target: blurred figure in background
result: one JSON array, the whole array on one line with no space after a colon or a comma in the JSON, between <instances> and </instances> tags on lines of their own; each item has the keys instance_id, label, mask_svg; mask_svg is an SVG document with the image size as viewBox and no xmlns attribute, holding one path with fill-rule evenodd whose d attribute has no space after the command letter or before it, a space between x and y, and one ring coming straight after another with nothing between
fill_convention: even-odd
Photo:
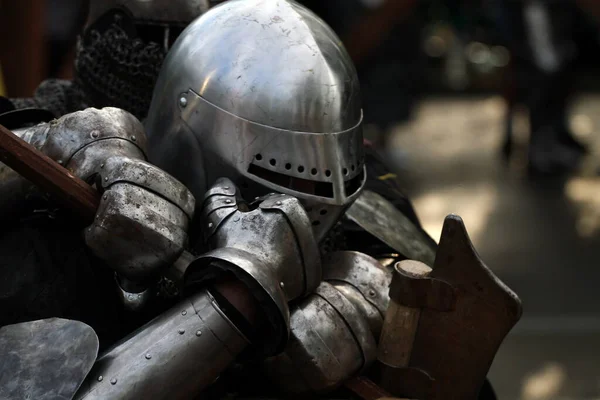
<instances>
[{"instance_id":1,"label":"blurred figure in background","mask_svg":"<svg viewBox=\"0 0 600 400\"><path fill-rule=\"evenodd\" d=\"M46 50L50 53L48 71L57 72L77 37L77 45L74 52L73 79L53 79L52 74L38 86L32 97L11 98L12 107L17 109L38 108L50 111L56 117L90 107L112 106L127 110L141 120L146 116L152 96L152 92L166 53L179 35L190 22L219 1L199 0L173 0L161 15L148 15L148 6L144 2L124 0L95 0L85 1L70 1L52 0L56 4L46 3L39 5L41 10L54 9L47 14L50 39Z\"/></svg>"},{"instance_id":2,"label":"blurred figure in background","mask_svg":"<svg viewBox=\"0 0 600 400\"><path fill-rule=\"evenodd\" d=\"M505 0L490 0L487 5L493 8L490 14L495 15L498 29L510 50L512 57L508 83L504 88L504 95L507 101L506 133L502 151L506 158L510 157L513 147L512 117L516 106L520 103L525 105L529 111L530 139L528 151L528 171L533 174L557 174L569 171L576 167L581 156L587 152L587 148L574 137L570 131L567 116L568 106L573 84L575 62L577 57L577 43L575 39L582 16L575 1L559 0L550 2L538 0L528 0L520 2Z\"/></svg>"}]
</instances>

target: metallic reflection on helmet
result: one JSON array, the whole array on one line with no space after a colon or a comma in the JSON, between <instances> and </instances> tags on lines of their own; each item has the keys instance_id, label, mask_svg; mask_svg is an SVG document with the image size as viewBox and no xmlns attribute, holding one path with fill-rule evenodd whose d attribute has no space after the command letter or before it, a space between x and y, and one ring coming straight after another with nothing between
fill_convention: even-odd
<instances>
[{"instance_id":1,"label":"metallic reflection on helmet","mask_svg":"<svg viewBox=\"0 0 600 400\"><path fill-rule=\"evenodd\" d=\"M325 23L307 9L292 1L253 0L241 1L232 0L213 9L192 23L180 36L167 57L157 83L146 126L150 143L150 160L182 181L199 197L218 177L227 176L239 185L245 198L251 191L256 196L275 191L299 197L307 208L318 236L329 228L345 208L355 200L364 184L365 176L362 142L362 115L358 80L352 62L335 34Z\"/></svg>"}]
</instances>

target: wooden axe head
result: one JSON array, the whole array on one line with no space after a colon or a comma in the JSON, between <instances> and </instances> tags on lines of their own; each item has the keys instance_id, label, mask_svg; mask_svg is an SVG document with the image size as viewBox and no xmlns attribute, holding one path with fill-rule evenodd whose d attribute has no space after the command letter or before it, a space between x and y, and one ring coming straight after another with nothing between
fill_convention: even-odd
<instances>
[{"instance_id":1,"label":"wooden axe head","mask_svg":"<svg viewBox=\"0 0 600 400\"><path fill-rule=\"evenodd\" d=\"M445 221L433 269L430 275L431 279L447 283L453 289L454 297L450 309L445 310L428 307L422 309L410 359L409 366L427 372L434 380L431 397L437 399L476 399L500 344L522 315L522 308L520 299L486 267L474 249L461 218L450 214Z\"/></svg>"}]
</instances>

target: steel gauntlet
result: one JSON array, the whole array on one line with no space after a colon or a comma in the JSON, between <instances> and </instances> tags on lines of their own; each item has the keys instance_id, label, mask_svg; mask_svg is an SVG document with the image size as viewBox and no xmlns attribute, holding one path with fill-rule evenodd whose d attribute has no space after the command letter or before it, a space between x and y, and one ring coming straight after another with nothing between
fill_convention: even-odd
<instances>
[{"instance_id":1,"label":"steel gauntlet","mask_svg":"<svg viewBox=\"0 0 600 400\"><path fill-rule=\"evenodd\" d=\"M386 310L389 302L388 292L392 274L374 259L362 253L350 251L341 251L328 254L323 261L323 281L316 291L296 306L291 313L291 338L283 354L267 360L264 365L266 374L274 384L278 385L282 391L294 393L319 392L330 390L369 367L375 358L376 340L380 335Z\"/></svg>"},{"instance_id":2,"label":"steel gauntlet","mask_svg":"<svg viewBox=\"0 0 600 400\"><path fill-rule=\"evenodd\" d=\"M195 205L195 200L186 187L165 172L145 162L146 156L146 138L142 124L132 114L120 109L108 107L101 109L92 108L66 115L49 123L16 131L17 135L66 168L75 175L91 184L95 184L102 197L95 221L85 232L86 243L98 257L104 260L125 279L138 283L155 277L161 268L173 263L182 252L187 239L187 230ZM4 178L0 183L0 204L3 199L1 195L8 187ZM6 168L0 168L0 177Z\"/></svg>"},{"instance_id":3,"label":"steel gauntlet","mask_svg":"<svg viewBox=\"0 0 600 400\"><path fill-rule=\"evenodd\" d=\"M115 156L107 159L101 167L97 181L98 189L104 193L94 222L85 232L86 243L98 257L103 259L124 278L132 282L141 283L156 276L162 269L174 263L182 252L187 241L187 228L193 213L195 200L186 187L163 171L144 161L127 157Z\"/></svg>"},{"instance_id":4,"label":"steel gauntlet","mask_svg":"<svg viewBox=\"0 0 600 400\"><path fill-rule=\"evenodd\" d=\"M295 307L291 315L291 334L289 343L283 353L264 362L266 376L284 392L292 393L321 392L333 389L371 365L376 356L376 344L368 324L359 311L341 292L327 282L322 282L314 292Z\"/></svg>"}]
</instances>

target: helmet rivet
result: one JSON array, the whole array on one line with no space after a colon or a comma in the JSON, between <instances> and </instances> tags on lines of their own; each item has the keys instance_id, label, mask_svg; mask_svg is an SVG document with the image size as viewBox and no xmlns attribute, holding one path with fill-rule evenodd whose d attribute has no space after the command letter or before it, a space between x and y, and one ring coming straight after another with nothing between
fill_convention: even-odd
<instances>
[{"instance_id":1,"label":"helmet rivet","mask_svg":"<svg viewBox=\"0 0 600 400\"><path fill-rule=\"evenodd\" d=\"M99 136L99 132L96 130L95 130L91 132L91 137L94 138L98 138Z\"/></svg>"},{"instance_id":2,"label":"helmet rivet","mask_svg":"<svg viewBox=\"0 0 600 400\"><path fill-rule=\"evenodd\" d=\"M214 225L211 221L209 224L208 222L208 227L209 229L213 228Z\"/></svg>"},{"instance_id":3,"label":"helmet rivet","mask_svg":"<svg viewBox=\"0 0 600 400\"><path fill-rule=\"evenodd\" d=\"M369 296L374 297L376 294L376 292L372 289L370 290L369 291Z\"/></svg>"},{"instance_id":4,"label":"helmet rivet","mask_svg":"<svg viewBox=\"0 0 600 400\"><path fill-rule=\"evenodd\" d=\"M183 329L179 329L178 332L181 336L182 335L185 333L185 330Z\"/></svg>"},{"instance_id":5,"label":"helmet rivet","mask_svg":"<svg viewBox=\"0 0 600 400\"><path fill-rule=\"evenodd\" d=\"M135 142L136 140L136 136L131 136L131 140Z\"/></svg>"},{"instance_id":6,"label":"helmet rivet","mask_svg":"<svg viewBox=\"0 0 600 400\"><path fill-rule=\"evenodd\" d=\"M108 199L108 195L106 193L103 197L104 200L107 200Z\"/></svg>"},{"instance_id":7,"label":"helmet rivet","mask_svg":"<svg viewBox=\"0 0 600 400\"><path fill-rule=\"evenodd\" d=\"M284 282L280 282L280 287L283 289L285 286Z\"/></svg>"},{"instance_id":8,"label":"helmet rivet","mask_svg":"<svg viewBox=\"0 0 600 400\"><path fill-rule=\"evenodd\" d=\"M104 168L104 164L102 164L101 163L100 168Z\"/></svg>"},{"instance_id":9,"label":"helmet rivet","mask_svg":"<svg viewBox=\"0 0 600 400\"><path fill-rule=\"evenodd\" d=\"M199 330L196 331L196 336L199 337L202 335L202 332Z\"/></svg>"},{"instance_id":10,"label":"helmet rivet","mask_svg":"<svg viewBox=\"0 0 600 400\"><path fill-rule=\"evenodd\" d=\"M145 356L146 359L149 360L152 358L151 354L149 353L148 352Z\"/></svg>"},{"instance_id":11,"label":"helmet rivet","mask_svg":"<svg viewBox=\"0 0 600 400\"><path fill-rule=\"evenodd\" d=\"M116 378L113 378L113 380L112 378L110 382L113 386L114 385L117 383L117 379Z\"/></svg>"},{"instance_id":12,"label":"helmet rivet","mask_svg":"<svg viewBox=\"0 0 600 400\"><path fill-rule=\"evenodd\" d=\"M104 179L105 181L109 181L107 180L110 178L106 177Z\"/></svg>"},{"instance_id":13,"label":"helmet rivet","mask_svg":"<svg viewBox=\"0 0 600 400\"><path fill-rule=\"evenodd\" d=\"M277 206L281 206L282 205L282 201L277 201L276 204Z\"/></svg>"},{"instance_id":14,"label":"helmet rivet","mask_svg":"<svg viewBox=\"0 0 600 400\"><path fill-rule=\"evenodd\" d=\"M62 165L63 163L63 161L61 160L59 160L57 161L59 165Z\"/></svg>"},{"instance_id":15,"label":"helmet rivet","mask_svg":"<svg viewBox=\"0 0 600 400\"><path fill-rule=\"evenodd\" d=\"M229 190L230 189L229 186L225 186L223 189L225 190Z\"/></svg>"},{"instance_id":16,"label":"helmet rivet","mask_svg":"<svg viewBox=\"0 0 600 400\"><path fill-rule=\"evenodd\" d=\"M232 200L231 199L227 199L226 198L225 203L228 204L232 203Z\"/></svg>"},{"instance_id":17,"label":"helmet rivet","mask_svg":"<svg viewBox=\"0 0 600 400\"><path fill-rule=\"evenodd\" d=\"M100 382L104 381L103 380L103 376L101 375L99 376L98 376L97 380Z\"/></svg>"},{"instance_id":18,"label":"helmet rivet","mask_svg":"<svg viewBox=\"0 0 600 400\"><path fill-rule=\"evenodd\" d=\"M184 310L180 313L184 316L188 313L186 312L188 311Z\"/></svg>"},{"instance_id":19,"label":"helmet rivet","mask_svg":"<svg viewBox=\"0 0 600 400\"><path fill-rule=\"evenodd\" d=\"M186 107L188 102L186 97L184 97L182 96L179 100L179 102L180 106L184 108Z\"/></svg>"}]
</instances>

